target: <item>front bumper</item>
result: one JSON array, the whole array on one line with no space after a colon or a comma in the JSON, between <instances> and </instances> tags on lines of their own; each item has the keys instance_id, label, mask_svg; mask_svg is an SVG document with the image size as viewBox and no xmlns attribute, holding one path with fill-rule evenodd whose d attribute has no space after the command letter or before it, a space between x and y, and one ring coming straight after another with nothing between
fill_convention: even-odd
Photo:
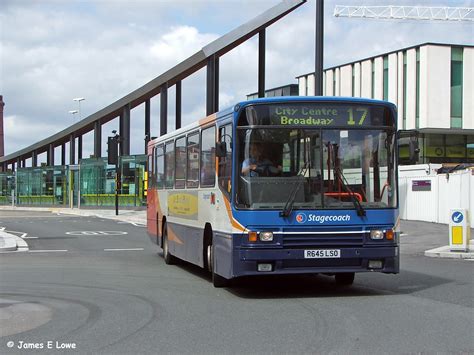
<instances>
[{"instance_id":1,"label":"front bumper","mask_svg":"<svg viewBox=\"0 0 474 355\"><path fill-rule=\"evenodd\" d=\"M293 249L284 248L280 249L248 248L239 248L234 250L234 259L233 272L235 277L251 275L274 274L293 274L316 273L370 272L395 273L399 273L399 246L389 246L337 247L341 252L340 258L304 259L304 250L313 249L329 249L326 247L313 247ZM272 264L272 271L264 272L258 272L258 265L261 263ZM369 260L378 260L382 261L382 268L373 269L369 268Z\"/></svg>"}]
</instances>

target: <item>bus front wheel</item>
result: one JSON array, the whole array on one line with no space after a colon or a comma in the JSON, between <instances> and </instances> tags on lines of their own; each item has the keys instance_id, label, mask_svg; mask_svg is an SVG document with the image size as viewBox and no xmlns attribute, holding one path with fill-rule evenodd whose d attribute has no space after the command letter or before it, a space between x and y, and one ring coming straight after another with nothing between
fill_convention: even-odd
<instances>
[{"instance_id":1,"label":"bus front wheel","mask_svg":"<svg viewBox=\"0 0 474 355\"><path fill-rule=\"evenodd\" d=\"M162 235L163 233L163 243L162 241L163 247L163 257L166 264L171 265L175 264L177 260L170 252L169 249L169 245L167 229L167 225L168 224L164 223L163 228Z\"/></svg>"},{"instance_id":2,"label":"bus front wheel","mask_svg":"<svg viewBox=\"0 0 474 355\"><path fill-rule=\"evenodd\" d=\"M214 272L214 248L212 244L209 244L207 248L207 262L208 268L211 273L213 286L217 288L219 288L226 287L230 285L230 280L227 279L221 276Z\"/></svg>"},{"instance_id":3,"label":"bus front wheel","mask_svg":"<svg viewBox=\"0 0 474 355\"><path fill-rule=\"evenodd\" d=\"M336 274L335 275L335 280L338 285L345 286L349 286L353 284L355 276L355 273L338 273Z\"/></svg>"}]
</instances>

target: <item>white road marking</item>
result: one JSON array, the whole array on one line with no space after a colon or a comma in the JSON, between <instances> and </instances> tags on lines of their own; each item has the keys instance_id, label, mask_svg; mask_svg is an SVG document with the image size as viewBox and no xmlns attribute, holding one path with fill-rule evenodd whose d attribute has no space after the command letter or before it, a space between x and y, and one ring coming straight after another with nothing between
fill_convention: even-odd
<instances>
[{"instance_id":1,"label":"white road marking","mask_svg":"<svg viewBox=\"0 0 474 355\"><path fill-rule=\"evenodd\" d=\"M66 252L69 250L29 250L30 253L34 253L49 252Z\"/></svg>"},{"instance_id":2,"label":"white road marking","mask_svg":"<svg viewBox=\"0 0 474 355\"><path fill-rule=\"evenodd\" d=\"M142 251L145 249L143 248L115 248L111 249L104 249L104 251Z\"/></svg>"},{"instance_id":3,"label":"white road marking","mask_svg":"<svg viewBox=\"0 0 474 355\"><path fill-rule=\"evenodd\" d=\"M38 237L33 237L31 236L29 237L26 236L21 238L26 239L38 239Z\"/></svg>"}]
</instances>

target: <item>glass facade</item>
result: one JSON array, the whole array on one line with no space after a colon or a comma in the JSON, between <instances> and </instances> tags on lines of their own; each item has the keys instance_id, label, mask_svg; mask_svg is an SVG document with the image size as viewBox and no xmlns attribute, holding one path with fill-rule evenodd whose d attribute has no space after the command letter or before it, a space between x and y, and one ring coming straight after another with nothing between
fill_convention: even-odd
<instances>
[{"instance_id":1,"label":"glass facade","mask_svg":"<svg viewBox=\"0 0 474 355\"><path fill-rule=\"evenodd\" d=\"M68 192L68 168L65 166L56 166L52 167L44 166L43 167L27 168L18 169L16 174L17 178L17 205L67 206L69 201Z\"/></svg>"},{"instance_id":2,"label":"glass facade","mask_svg":"<svg viewBox=\"0 0 474 355\"><path fill-rule=\"evenodd\" d=\"M384 56L383 59L383 100L388 101L388 85L389 75L389 71L388 66L389 68L388 60L388 56Z\"/></svg>"},{"instance_id":3,"label":"glass facade","mask_svg":"<svg viewBox=\"0 0 474 355\"><path fill-rule=\"evenodd\" d=\"M446 163L458 164L465 163L474 163L474 135L444 134L420 134L418 141L420 150L419 160L418 164L437 163L441 164ZM401 138L399 142L399 163L402 165L407 165L412 164L409 160L408 138Z\"/></svg>"},{"instance_id":4,"label":"glass facade","mask_svg":"<svg viewBox=\"0 0 474 355\"><path fill-rule=\"evenodd\" d=\"M420 96L420 48L417 48L416 51L416 100L416 104L415 111L416 109L415 121L415 125L418 130L419 126L419 122Z\"/></svg>"},{"instance_id":5,"label":"glass facade","mask_svg":"<svg viewBox=\"0 0 474 355\"><path fill-rule=\"evenodd\" d=\"M402 129L406 129L407 111L407 53L405 50L403 53L403 125Z\"/></svg>"},{"instance_id":6,"label":"glass facade","mask_svg":"<svg viewBox=\"0 0 474 355\"><path fill-rule=\"evenodd\" d=\"M14 174L12 173L0 173L0 205L9 205L13 202L11 201L12 197L12 191L14 191L15 185L14 186L15 182Z\"/></svg>"},{"instance_id":7,"label":"glass facade","mask_svg":"<svg viewBox=\"0 0 474 355\"><path fill-rule=\"evenodd\" d=\"M457 47L452 47L451 50L451 106L450 110L451 114L451 128L462 128L462 96L463 74L463 48Z\"/></svg>"},{"instance_id":8,"label":"glass facade","mask_svg":"<svg viewBox=\"0 0 474 355\"><path fill-rule=\"evenodd\" d=\"M372 59L371 62L371 98L375 98L375 66L374 59Z\"/></svg>"},{"instance_id":9,"label":"glass facade","mask_svg":"<svg viewBox=\"0 0 474 355\"><path fill-rule=\"evenodd\" d=\"M115 194L116 174L114 165L108 165L106 158L92 159L82 159L80 166L80 186L81 206L115 206ZM137 156L128 156L120 157L119 164L120 169L119 172L120 181L118 197L120 206L146 206L146 198L145 187L146 155L139 155Z\"/></svg>"}]
</instances>

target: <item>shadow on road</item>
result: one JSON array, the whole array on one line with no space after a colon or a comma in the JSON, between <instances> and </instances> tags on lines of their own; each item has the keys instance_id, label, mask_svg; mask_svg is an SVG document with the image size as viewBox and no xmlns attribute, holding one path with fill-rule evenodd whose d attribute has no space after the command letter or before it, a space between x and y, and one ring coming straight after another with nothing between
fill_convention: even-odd
<instances>
[{"instance_id":1,"label":"shadow on road","mask_svg":"<svg viewBox=\"0 0 474 355\"><path fill-rule=\"evenodd\" d=\"M402 270L400 274L394 275L389 275L378 273L358 273L352 286L343 286L337 285L333 277L319 274L295 275L268 275L252 277L243 277L232 280L231 286L225 289L236 297L255 299L299 298L310 297L350 297L373 296L382 296L412 294L453 282L450 279L409 271ZM210 273L199 267L183 261L176 266L210 284L212 283Z\"/></svg>"}]
</instances>

